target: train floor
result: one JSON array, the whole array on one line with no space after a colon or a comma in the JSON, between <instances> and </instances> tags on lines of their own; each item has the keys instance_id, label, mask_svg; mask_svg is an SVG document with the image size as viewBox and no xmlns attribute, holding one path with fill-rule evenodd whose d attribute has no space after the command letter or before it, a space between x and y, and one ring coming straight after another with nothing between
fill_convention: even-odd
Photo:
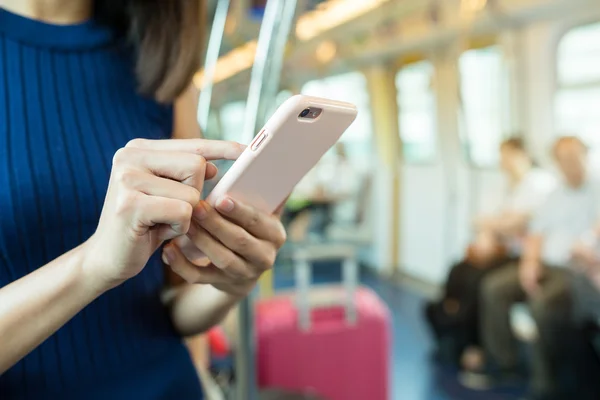
<instances>
[{"instance_id":1,"label":"train floor","mask_svg":"<svg viewBox=\"0 0 600 400\"><path fill-rule=\"evenodd\" d=\"M361 278L362 283L374 289L388 305L392 313L393 335L393 374L392 378L393 392L393 400L508 400L519 399L524 393L524 389L516 388L497 391L472 391L461 386L457 379L457 372L451 368L438 366L430 360L433 345L426 325L422 317L422 310L426 297L416 289L404 287L384 281L368 274L364 274ZM328 283L340 280L340 268L316 268L313 279L318 283ZM275 273L275 287L281 289L293 287L294 278L290 269L282 268Z\"/></svg>"}]
</instances>

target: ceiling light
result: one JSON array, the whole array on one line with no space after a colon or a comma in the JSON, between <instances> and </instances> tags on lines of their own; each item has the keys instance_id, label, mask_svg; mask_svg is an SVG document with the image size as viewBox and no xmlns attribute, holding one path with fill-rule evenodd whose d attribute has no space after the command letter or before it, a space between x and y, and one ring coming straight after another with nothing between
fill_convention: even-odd
<instances>
[{"instance_id":1,"label":"ceiling light","mask_svg":"<svg viewBox=\"0 0 600 400\"><path fill-rule=\"evenodd\" d=\"M390 0L329 0L320 7L299 17L296 26L296 35L301 40L306 41L314 38L326 31L356 18L376 8Z\"/></svg>"},{"instance_id":2,"label":"ceiling light","mask_svg":"<svg viewBox=\"0 0 600 400\"><path fill-rule=\"evenodd\" d=\"M336 44L332 41L324 41L318 46L315 52L316 59L322 64L326 64L332 61L335 57L337 52L337 48Z\"/></svg>"},{"instance_id":3,"label":"ceiling light","mask_svg":"<svg viewBox=\"0 0 600 400\"><path fill-rule=\"evenodd\" d=\"M256 53L257 41L253 40L231 51L220 58L219 59L215 67L213 83L217 83L225 80L243 71L252 67ZM203 88L204 71L202 70L194 76L194 84L199 88Z\"/></svg>"}]
</instances>

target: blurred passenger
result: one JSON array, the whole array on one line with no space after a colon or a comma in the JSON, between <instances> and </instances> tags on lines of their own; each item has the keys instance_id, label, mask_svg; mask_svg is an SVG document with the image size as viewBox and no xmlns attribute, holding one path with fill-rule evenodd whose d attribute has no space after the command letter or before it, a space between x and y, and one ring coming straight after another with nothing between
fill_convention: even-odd
<instances>
[{"instance_id":1,"label":"blurred passenger","mask_svg":"<svg viewBox=\"0 0 600 400\"><path fill-rule=\"evenodd\" d=\"M457 362L462 358L464 368L471 369L479 368L484 360L480 349L478 307L480 282L487 273L518 258L521 252L522 242L531 214L545 200L556 184L555 179L549 173L534 167L531 157L527 153L522 139L512 138L503 142L500 147L501 168L507 178L502 201L495 213L478 217L475 221L475 238L468 249L466 258L451 268L442 301L429 304L426 310L427 317L440 344L440 350L446 361Z\"/></svg>"},{"instance_id":2,"label":"blurred passenger","mask_svg":"<svg viewBox=\"0 0 600 400\"><path fill-rule=\"evenodd\" d=\"M291 224L298 216L306 212L310 212L311 222L309 230L319 233L323 233L327 226L334 220L341 221L355 214L353 207L355 203L354 199L360 183L360 179L348 158L344 143L338 142L334 148L334 153L324 156L321 160L302 181L295 189L287 204L284 220L287 224Z\"/></svg>"},{"instance_id":3,"label":"blurred passenger","mask_svg":"<svg viewBox=\"0 0 600 400\"><path fill-rule=\"evenodd\" d=\"M532 159L527 153L523 140L519 138L512 138L504 141L500 147L500 155L501 167L506 177L504 198L495 213L478 217L475 222L477 232L491 233L505 245L512 256L519 256L521 252L524 238L531 215L536 209L542 205L548 196L556 188L556 180L550 173L535 167Z\"/></svg>"},{"instance_id":4,"label":"blurred passenger","mask_svg":"<svg viewBox=\"0 0 600 400\"><path fill-rule=\"evenodd\" d=\"M488 360L485 367L476 374L462 376L465 384L491 385L505 382L519 377L519 356L516 341L511 330L509 319L511 308L516 302L527 301L539 332L539 338L533 346L531 396L535 399L547 399L560 398L557 375L558 367L555 356L561 345L561 339L554 328L558 322L568 319L571 314L570 266L571 251L578 238L587 231L596 219L599 196L598 185L590 180L587 169L587 148L579 139L574 137L563 137L557 141L554 147L554 155L564 179L534 216L525 243L520 263L497 270L486 276L482 284L480 314L482 339Z\"/></svg>"},{"instance_id":5,"label":"blurred passenger","mask_svg":"<svg viewBox=\"0 0 600 400\"><path fill-rule=\"evenodd\" d=\"M490 234L481 234L476 237L475 242L469 247L466 258L452 267L445 285L442 300L427 304L425 310L426 318L430 325L437 343L435 357L439 361L458 364L462 357L469 364L478 363L477 359L483 358L476 350L480 343L478 321L478 291L479 283L484 275L489 271L507 262L505 249L499 245L499 241Z\"/></svg>"}]
</instances>

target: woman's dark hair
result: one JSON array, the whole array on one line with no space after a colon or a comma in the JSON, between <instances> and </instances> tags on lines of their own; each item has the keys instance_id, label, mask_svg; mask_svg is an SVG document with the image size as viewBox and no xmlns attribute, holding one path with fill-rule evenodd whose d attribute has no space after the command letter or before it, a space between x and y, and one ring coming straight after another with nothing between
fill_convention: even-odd
<instances>
[{"instance_id":1,"label":"woman's dark hair","mask_svg":"<svg viewBox=\"0 0 600 400\"><path fill-rule=\"evenodd\" d=\"M195 72L199 69L203 50L205 0L94 0L94 17L99 23L110 26L119 35L127 39L134 47L137 55L136 69L140 92L152 96L159 102L170 102L180 95L191 82Z\"/></svg>"}]
</instances>

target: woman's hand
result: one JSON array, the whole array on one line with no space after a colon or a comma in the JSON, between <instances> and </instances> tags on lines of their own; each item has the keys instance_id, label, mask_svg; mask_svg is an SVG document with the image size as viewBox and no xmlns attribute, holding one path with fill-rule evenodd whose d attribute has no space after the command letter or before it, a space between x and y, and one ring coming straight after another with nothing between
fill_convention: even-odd
<instances>
[{"instance_id":1,"label":"woman's hand","mask_svg":"<svg viewBox=\"0 0 600 400\"><path fill-rule=\"evenodd\" d=\"M210 284L222 291L237 297L243 297L249 293L262 273L270 269L274 264L277 252L286 241L286 233L277 213L272 215L261 212L240 202L227 198L217 200L216 209L201 201L193 212L192 224L186 236L177 238L163 249L163 259L172 269L176 273L190 283L199 283ZM191 262L197 255L192 255L195 249L203 253L210 262L208 266L198 266Z\"/></svg>"},{"instance_id":2,"label":"woman's hand","mask_svg":"<svg viewBox=\"0 0 600 400\"><path fill-rule=\"evenodd\" d=\"M108 190L98 227L95 233L84 245L85 263L86 268L104 289L109 289L138 274L146 264L150 257L164 241L187 233L194 208L198 204L205 178L216 175L216 168L206 161L216 159L236 159L243 150L243 146L235 143L197 139L189 140L163 140L155 141L138 139L130 142L115 154Z\"/></svg>"}]
</instances>

